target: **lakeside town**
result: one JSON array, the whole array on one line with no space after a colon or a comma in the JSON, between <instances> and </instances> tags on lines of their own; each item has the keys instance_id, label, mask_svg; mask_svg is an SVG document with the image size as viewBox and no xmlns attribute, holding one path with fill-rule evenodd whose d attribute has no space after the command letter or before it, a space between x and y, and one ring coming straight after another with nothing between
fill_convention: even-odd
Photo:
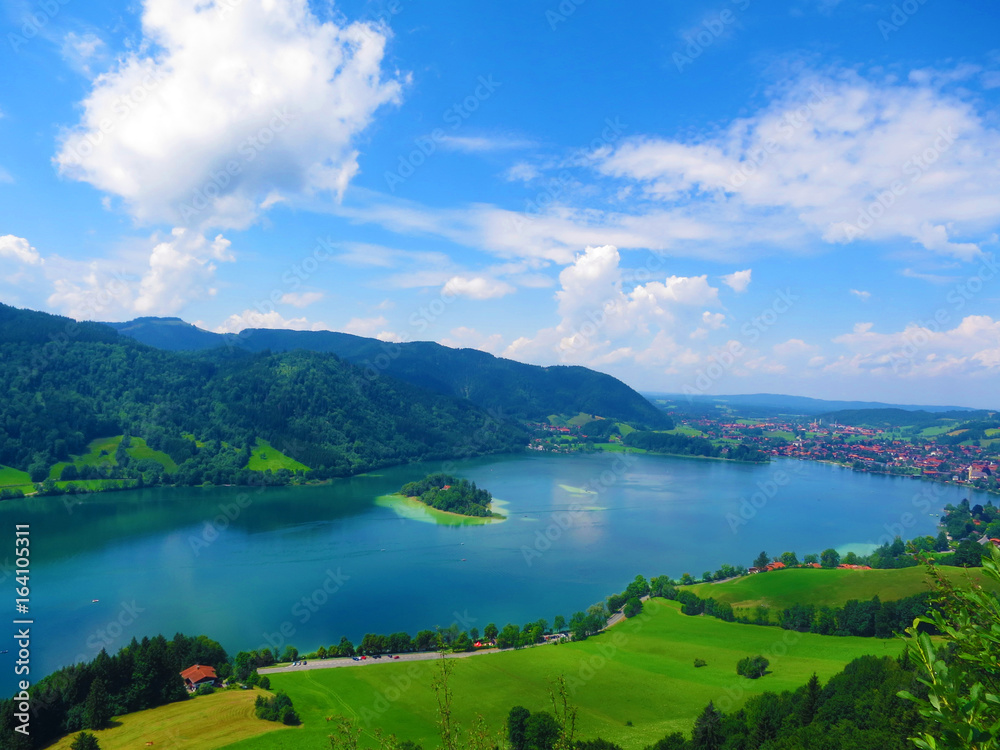
<instances>
[{"instance_id":1,"label":"lakeside town","mask_svg":"<svg viewBox=\"0 0 1000 750\"><path fill-rule=\"evenodd\" d=\"M1000 429L960 423L931 427L907 426L882 427L844 424L819 418L723 419L701 416L678 416L672 434L704 439L721 448L739 445L749 446L768 456L820 461L848 466L857 471L919 477L995 492L1000 491L997 475L1000 468ZM529 448L536 451L569 452L595 450L633 450L624 439L632 430L627 425L619 425L620 433L609 435L603 419L579 424L531 424L535 433Z\"/></svg>"}]
</instances>

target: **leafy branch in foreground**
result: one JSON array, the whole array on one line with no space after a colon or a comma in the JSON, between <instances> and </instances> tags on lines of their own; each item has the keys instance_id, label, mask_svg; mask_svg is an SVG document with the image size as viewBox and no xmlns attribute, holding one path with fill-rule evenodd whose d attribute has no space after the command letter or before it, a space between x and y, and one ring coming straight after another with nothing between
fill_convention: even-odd
<instances>
[{"instance_id":1,"label":"leafy branch in foreground","mask_svg":"<svg viewBox=\"0 0 1000 750\"><path fill-rule=\"evenodd\" d=\"M967 588L959 588L953 585L933 567L929 566L933 585L942 607L916 619L907 632L911 636L907 643L908 652L920 667L920 681L929 691L926 699L917 698L907 691L900 692L899 696L917 702L922 716L934 723L936 731L922 733L910 739L921 750L1000 750L1000 673L996 670L1000 659L1000 601L977 582L970 580ZM993 581L1000 583L1000 550L993 548L984 556L982 572ZM921 623L932 624L943 636L944 644L937 644L925 633L917 632Z\"/></svg>"}]
</instances>

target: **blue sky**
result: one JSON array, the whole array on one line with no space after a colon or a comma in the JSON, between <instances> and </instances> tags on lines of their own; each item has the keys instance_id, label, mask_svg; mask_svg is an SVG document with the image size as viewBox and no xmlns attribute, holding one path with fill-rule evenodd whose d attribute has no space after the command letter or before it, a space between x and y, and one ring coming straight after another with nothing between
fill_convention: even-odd
<instances>
[{"instance_id":1,"label":"blue sky","mask_svg":"<svg viewBox=\"0 0 1000 750\"><path fill-rule=\"evenodd\" d=\"M725 0L698 4L577 0L462 5L408 0L308 4L299 0L5 1L0 84L0 299L10 304L100 321L172 314L216 331L265 326L341 330L392 341L434 340L540 364L583 364L612 374L643 390L708 393L778 392L825 397L995 407L1000 355L1000 266L994 266L1000 213L1000 50L994 38L1000 13L992 3Z\"/></svg>"}]
</instances>

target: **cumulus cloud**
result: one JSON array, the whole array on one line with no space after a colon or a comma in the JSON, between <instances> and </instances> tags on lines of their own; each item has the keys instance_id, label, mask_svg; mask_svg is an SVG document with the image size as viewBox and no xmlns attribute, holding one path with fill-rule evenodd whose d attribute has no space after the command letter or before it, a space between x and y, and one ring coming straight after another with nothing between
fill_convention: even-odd
<instances>
[{"instance_id":1,"label":"cumulus cloud","mask_svg":"<svg viewBox=\"0 0 1000 750\"><path fill-rule=\"evenodd\" d=\"M747 269L742 271L738 271L721 277L722 282L738 293L745 292L751 282L752 269Z\"/></svg>"},{"instance_id":2,"label":"cumulus cloud","mask_svg":"<svg viewBox=\"0 0 1000 750\"><path fill-rule=\"evenodd\" d=\"M480 300L500 298L516 291L515 287L505 282L496 279L480 276L452 276L444 285L442 289L442 295L464 296L473 299Z\"/></svg>"},{"instance_id":3,"label":"cumulus cloud","mask_svg":"<svg viewBox=\"0 0 1000 750\"><path fill-rule=\"evenodd\" d=\"M47 300L50 305L76 318L91 319L123 314L156 315L175 315L190 301L215 295L214 279L218 263L234 261L229 241L220 234L210 240L200 233L186 228L174 228L168 239L155 234L151 239L153 246L144 264L138 267L131 259L76 261L55 257L50 258L46 268L54 290Z\"/></svg>"},{"instance_id":4,"label":"cumulus cloud","mask_svg":"<svg viewBox=\"0 0 1000 750\"><path fill-rule=\"evenodd\" d=\"M559 275L560 289L556 292L558 323L554 327L540 329L533 337L523 336L510 343L503 356L545 363L553 361L599 365L634 359L637 363L671 367L681 357L691 360L691 352L677 344L672 331L679 329L691 330L703 324L717 330L724 324L724 318L710 311L697 312L700 307L718 305L718 289L708 284L707 276L683 277L672 275L628 288L624 281L620 254L613 245L587 247Z\"/></svg>"},{"instance_id":5,"label":"cumulus cloud","mask_svg":"<svg viewBox=\"0 0 1000 750\"><path fill-rule=\"evenodd\" d=\"M216 269L216 261L228 262L235 259L229 249L231 243L220 234L210 241L203 235L184 228L174 228L171 239L157 244L150 255L148 269L141 279L133 309L142 314L161 314L178 312L187 302L204 294L214 296L216 290L210 285Z\"/></svg>"},{"instance_id":6,"label":"cumulus cloud","mask_svg":"<svg viewBox=\"0 0 1000 750\"><path fill-rule=\"evenodd\" d=\"M882 377L930 378L939 376L980 377L995 377L1000 369L1000 321L985 315L971 315L965 317L949 330L936 320L911 322L903 330L887 333L878 333L871 322L857 323L851 332L835 337L833 341L849 350L849 354L842 355L824 367L829 372L841 375L856 375L869 374Z\"/></svg>"},{"instance_id":7,"label":"cumulus cloud","mask_svg":"<svg viewBox=\"0 0 1000 750\"><path fill-rule=\"evenodd\" d=\"M860 290L854 289L850 289L849 293L863 300L867 301L871 297L871 293L867 291Z\"/></svg>"},{"instance_id":8,"label":"cumulus cloud","mask_svg":"<svg viewBox=\"0 0 1000 750\"><path fill-rule=\"evenodd\" d=\"M388 31L384 27L361 23L339 26L333 21L319 22L305 0L243 0L237 3L204 4L198 0L145 0L142 17L143 41L136 51L126 53L113 69L95 78L79 123L64 133L55 162L61 174L121 198L136 220L190 226L244 227L283 196L328 193L340 196L359 167L355 140L379 107L400 99L401 82L393 78L384 81L381 71Z\"/></svg>"},{"instance_id":9,"label":"cumulus cloud","mask_svg":"<svg viewBox=\"0 0 1000 750\"><path fill-rule=\"evenodd\" d=\"M39 265L44 262L36 249L30 245L27 239L18 237L13 235L4 235L0 237L0 258L9 259L20 264L33 265Z\"/></svg>"}]
</instances>

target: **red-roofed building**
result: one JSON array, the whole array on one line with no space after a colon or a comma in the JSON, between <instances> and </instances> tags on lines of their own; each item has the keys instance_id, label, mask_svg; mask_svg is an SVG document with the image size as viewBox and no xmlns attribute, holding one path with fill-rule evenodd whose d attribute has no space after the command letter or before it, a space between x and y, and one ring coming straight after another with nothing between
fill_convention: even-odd
<instances>
[{"instance_id":1,"label":"red-roofed building","mask_svg":"<svg viewBox=\"0 0 1000 750\"><path fill-rule=\"evenodd\" d=\"M180 675L184 681L185 685L189 691L194 691L200 686L205 684L212 685L216 682L217 676L214 667L196 664L181 672Z\"/></svg>"}]
</instances>

